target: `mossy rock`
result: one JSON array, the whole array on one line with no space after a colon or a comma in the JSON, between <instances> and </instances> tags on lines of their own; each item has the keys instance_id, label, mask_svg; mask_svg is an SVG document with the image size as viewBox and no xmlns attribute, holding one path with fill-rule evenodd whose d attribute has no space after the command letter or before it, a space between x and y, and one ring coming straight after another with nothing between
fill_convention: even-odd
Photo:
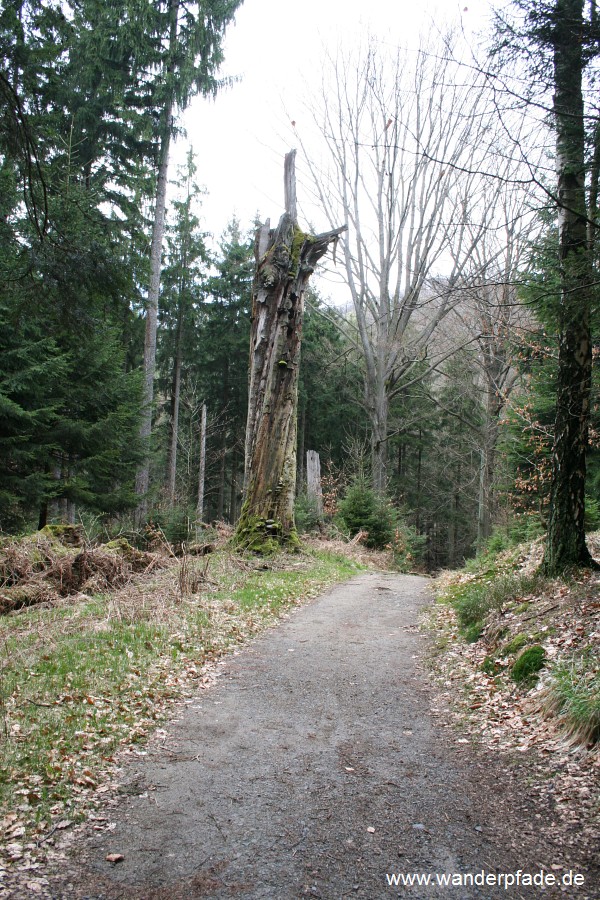
<instances>
[{"instance_id":1,"label":"mossy rock","mask_svg":"<svg viewBox=\"0 0 600 900\"><path fill-rule=\"evenodd\" d=\"M503 654L509 656L515 654L526 646L532 639L525 633L517 633L502 649Z\"/></svg>"},{"instance_id":2,"label":"mossy rock","mask_svg":"<svg viewBox=\"0 0 600 900\"><path fill-rule=\"evenodd\" d=\"M63 524L49 524L40 529L39 533L50 538L51 540L55 540L68 547L80 547L83 543L83 532L81 526L77 525Z\"/></svg>"},{"instance_id":3,"label":"mossy rock","mask_svg":"<svg viewBox=\"0 0 600 900\"><path fill-rule=\"evenodd\" d=\"M511 677L516 683L521 684L533 682L537 677L537 673L545 666L546 656L544 648L541 645L537 644L526 649L517 659L513 665L511 671Z\"/></svg>"}]
</instances>

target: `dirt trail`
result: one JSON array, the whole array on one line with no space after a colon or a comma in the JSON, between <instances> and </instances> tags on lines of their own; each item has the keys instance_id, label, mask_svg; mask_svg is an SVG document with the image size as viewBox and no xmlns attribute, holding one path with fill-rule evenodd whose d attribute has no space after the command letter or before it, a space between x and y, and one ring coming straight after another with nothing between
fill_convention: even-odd
<instances>
[{"instance_id":1,"label":"dirt trail","mask_svg":"<svg viewBox=\"0 0 600 900\"><path fill-rule=\"evenodd\" d=\"M88 839L76 860L78 876L55 891L56 897L192 900L196 898L347 898L428 897L477 898L559 896L551 890L522 889L416 887L411 889L388 886L386 873L418 873L538 871L554 862L532 849L509 849L521 814L507 804L498 773L485 771L485 762L430 714L431 692L416 659L423 639L415 630L419 608L428 601L426 579L388 574L366 574L335 588L225 662L216 685L202 693L169 728L165 748L155 747L126 774L128 795L113 816L117 828ZM579 900L595 895L587 888L568 892ZM104 859L110 853L123 854L124 860L113 866Z\"/></svg>"}]
</instances>

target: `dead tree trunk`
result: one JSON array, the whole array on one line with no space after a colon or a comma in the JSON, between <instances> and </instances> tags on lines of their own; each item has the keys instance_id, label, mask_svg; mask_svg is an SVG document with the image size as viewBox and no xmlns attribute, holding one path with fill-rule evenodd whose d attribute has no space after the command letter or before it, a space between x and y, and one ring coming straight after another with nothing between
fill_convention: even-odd
<instances>
[{"instance_id":1,"label":"dead tree trunk","mask_svg":"<svg viewBox=\"0 0 600 900\"><path fill-rule=\"evenodd\" d=\"M309 500L313 505L319 524L323 519L323 498L321 480L321 473L319 452L310 450L306 453L306 477L307 495Z\"/></svg>"},{"instance_id":2,"label":"dead tree trunk","mask_svg":"<svg viewBox=\"0 0 600 900\"><path fill-rule=\"evenodd\" d=\"M285 157L285 211L276 230L270 230L268 221L258 229L255 247L256 267L253 288L252 326L250 348L249 400L245 452L244 502L234 539L240 547L259 552L268 552L283 546L296 546L297 540L294 519L296 473L298 384L304 292L317 262L346 226L320 235L305 234L298 226L296 209L295 150Z\"/></svg>"}]
</instances>

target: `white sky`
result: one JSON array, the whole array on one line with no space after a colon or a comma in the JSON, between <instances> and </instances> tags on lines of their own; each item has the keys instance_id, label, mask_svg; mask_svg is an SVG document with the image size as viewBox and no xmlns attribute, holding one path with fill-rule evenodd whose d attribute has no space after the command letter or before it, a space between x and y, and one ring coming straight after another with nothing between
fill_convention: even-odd
<instances>
[{"instance_id":1,"label":"white sky","mask_svg":"<svg viewBox=\"0 0 600 900\"><path fill-rule=\"evenodd\" d=\"M335 48L341 41L345 45L359 42L368 32L392 46L417 47L421 31L427 32L450 21L459 22L476 43L476 33L485 26L489 7L488 0L331 0L245 0L225 37L225 59L220 75L238 75L241 81L219 93L214 101L197 97L183 118L188 140L179 139L173 156L171 177L175 177L175 166L183 161L190 142L196 153L198 183L208 190L202 209L205 229L218 237L234 214L240 219L243 230L250 227L256 213L275 224L283 211L283 156L294 144L289 122L294 119L301 128L307 81L319 80L323 47Z\"/></svg>"}]
</instances>

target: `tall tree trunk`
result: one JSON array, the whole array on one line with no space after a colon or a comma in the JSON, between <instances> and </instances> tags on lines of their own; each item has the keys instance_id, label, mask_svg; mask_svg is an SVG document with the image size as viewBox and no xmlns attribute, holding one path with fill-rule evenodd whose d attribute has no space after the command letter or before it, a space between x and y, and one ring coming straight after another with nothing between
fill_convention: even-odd
<instances>
[{"instance_id":1,"label":"tall tree trunk","mask_svg":"<svg viewBox=\"0 0 600 900\"><path fill-rule=\"evenodd\" d=\"M224 517L225 489L226 477L227 443L227 425L224 424L221 438L220 455L219 478L216 515L217 520L221 521ZM222 406L224 410L227 406L229 395L229 359L225 358L221 381L222 393Z\"/></svg>"},{"instance_id":2,"label":"tall tree trunk","mask_svg":"<svg viewBox=\"0 0 600 900\"><path fill-rule=\"evenodd\" d=\"M167 493L169 505L173 506L175 502L177 462L177 452L179 425L179 417L181 382L182 357L179 336L178 334L176 354L174 362L171 395L171 414L167 470Z\"/></svg>"},{"instance_id":3,"label":"tall tree trunk","mask_svg":"<svg viewBox=\"0 0 600 900\"><path fill-rule=\"evenodd\" d=\"M421 523L422 479L422 447L421 443L422 435L421 429L419 429L419 441L417 459L417 482L416 486L417 502L417 506L415 520L415 527L418 533L421 533Z\"/></svg>"},{"instance_id":4,"label":"tall tree trunk","mask_svg":"<svg viewBox=\"0 0 600 900\"><path fill-rule=\"evenodd\" d=\"M164 236L166 202L172 110L167 113L169 124L161 142L160 159L158 174L150 259L150 281L146 309L146 320L144 350L144 379L142 421L140 429L140 435L146 447L146 457L136 476L136 492L140 497L137 513L138 522L143 521L147 513L147 498L150 468L149 445L152 427L158 315L163 240Z\"/></svg>"},{"instance_id":5,"label":"tall tree trunk","mask_svg":"<svg viewBox=\"0 0 600 900\"><path fill-rule=\"evenodd\" d=\"M199 442L200 446L200 455L198 485L198 494L196 514L196 532L198 537L203 521L204 511L205 480L206 462L206 442L207 420L207 411L206 404L202 403L200 434Z\"/></svg>"},{"instance_id":6,"label":"tall tree trunk","mask_svg":"<svg viewBox=\"0 0 600 900\"><path fill-rule=\"evenodd\" d=\"M175 502L177 463L177 451L179 435L179 416L181 387L182 355L182 344L184 328L185 306L185 299L188 283L188 249L189 231L186 231L181 249L181 273L179 278L177 316L175 335L175 346L173 370L171 393L171 410L169 444L167 467L167 494L169 503L172 507ZM188 179L188 203L190 199L190 183L191 175Z\"/></svg>"},{"instance_id":7,"label":"tall tree trunk","mask_svg":"<svg viewBox=\"0 0 600 900\"><path fill-rule=\"evenodd\" d=\"M316 236L303 233L297 225L295 171L295 150L285 156L285 211L276 230L270 230L268 223L258 229L255 246L256 270L253 288L252 326L250 348L250 377L245 462L245 499L235 535L237 545L259 552L269 551L283 545L295 546L297 542L294 519L296 471L298 384L304 292L317 262L344 228Z\"/></svg>"},{"instance_id":8,"label":"tall tree trunk","mask_svg":"<svg viewBox=\"0 0 600 900\"><path fill-rule=\"evenodd\" d=\"M449 561L449 566L453 567L457 564L458 550L460 543L460 524L459 520L460 512L460 503L461 495L460 491L462 475L462 466L459 459L458 469L456 478L454 495L453 500L453 506L451 518L453 531L453 543L452 552Z\"/></svg>"},{"instance_id":9,"label":"tall tree trunk","mask_svg":"<svg viewBox=\"0 0 600 900\"><path fill-rule=\"evenodd\" d=\"M496 458L496 450L499 432L498 415L490 414L489 407L486 413L486 419L481 450L479 490L478 503L478 519L477 540L479 547L490 537L492 530L494 510L494 485Z\"/></svg>"},{"instance_id":10,"label":"tall tree trunk","mask_svg":"<svg viewBox=\"0 0 600 900\"><path fill-rule=\"evenodd\" d=\"M382 379L380 388L374 397L369 407L371 426L372 472L373 489L381 494L385 493L387 486L388 438L389 398Z\"/></svg>"},{"instance_id":11,"label":"tall tree trunk","mask_svg":"<svg viewBox=\"0 0 600 900\"><path fill-rule=\"evenodd\" d=\"M216 517L218 521L222 521L224 517L224 506L225 492L226 470L227 448L227 433L224 429L222 436L220 452L219 477L217 500Z\"/></svg>"},{"instance_id":12,"label":"tall tree trunk","mask_svg":"<svg viewBox=\"0 0 600 900\"><path fill-rule=\"evenodd\" d=\"M146 321L143 364L144 372L143 406L140 433L146 452L144 461L136 475L136 493L140 498L136 514L138 525L145 520L147 513L147 497L150 479L150 440L152 429L158 314L158 310L164 234L170 146L175 105L173 96L170 92L163 110L159 157L150 258L150 277L148 295L146 306ZM177 43L179 0L171 0L170 5L171 21L169 43L169 62L166 75L167 81L173 75Z\"/></svg>"},{"instance_id":13,"label":"tall tree trunk","mask_svg":"<svg viewBox=\"0 0 600 900\"><path fill-rule=\"evenodd\" d=\"M572 566L593 564L585 540L585 489L591 385L592 355L590 315L593 278L587 235L587 216L585 190L585 138L583 93L582 89L584 65L582 40L583 24L583 0L557 0L553 11L554 87L554 109L556 136L556 160L558 180L558 217L561 300L559 315L559 352L556 411L550 508L543 568L548 575L558 575Z\"/></svg>"}]
</instances>

